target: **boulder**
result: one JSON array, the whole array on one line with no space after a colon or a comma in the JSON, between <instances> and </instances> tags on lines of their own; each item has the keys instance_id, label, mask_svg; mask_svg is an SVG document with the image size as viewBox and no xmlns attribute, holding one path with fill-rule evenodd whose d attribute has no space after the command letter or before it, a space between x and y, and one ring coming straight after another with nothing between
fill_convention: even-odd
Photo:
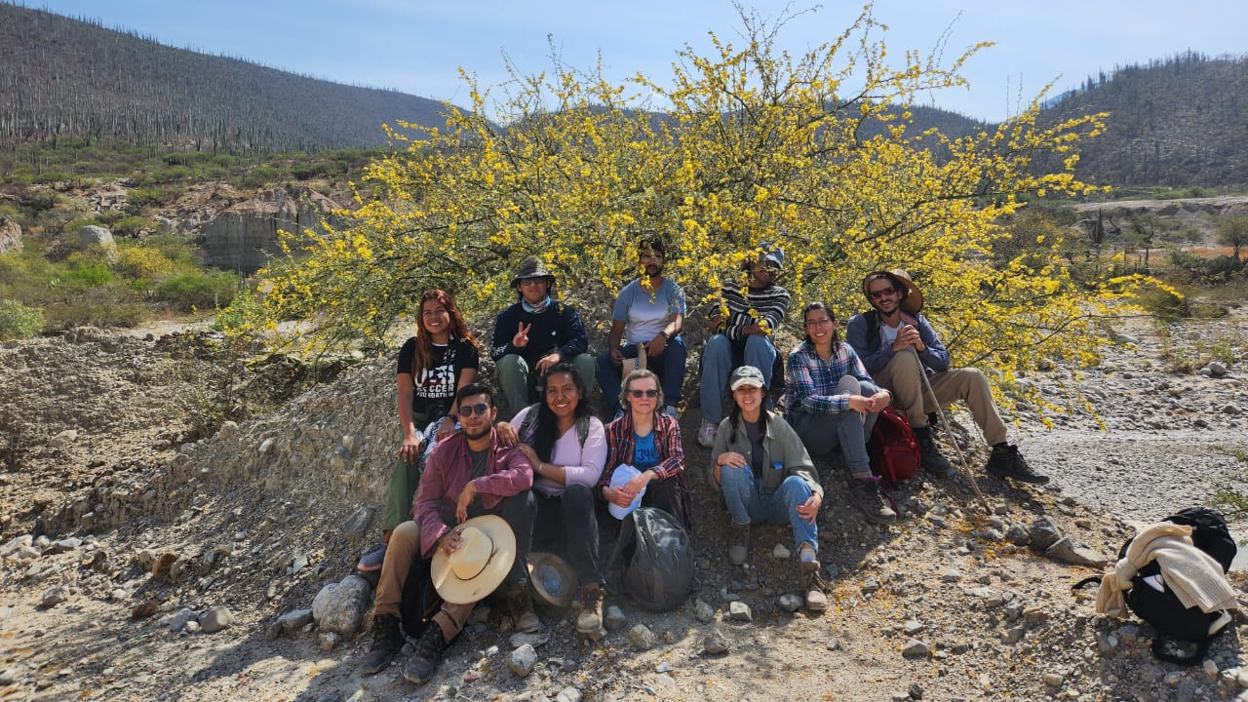
<instances>
[{"instance_id":1,"label":"boulder","mask_svg":"<svg viewBox=\"0 0 1248 702\"><path fill-rule=\"evenodd\" d=\"M0 214L0 255L7 254L19 254L23 251L22 232L20 226L14 221Z\"/></svg>"},{"instance_id":2,"label":"boulder","mask_svg":"<svg viewBox=\"0 0 1248 702\"><path fill-rule=\"evenodd\" d=\"M336 632L346 637L352 636L358 630L368 603L368 598L371 588L367 581L356 575L349 575L340 582L326 585L315 597L312 606L313 616L320 630Z\"/></svg>"},{"instance_id":3,"label":"boulder","mask_svg":"<svg viewBox=\"0 0 1248 702\"><path fill-rule=\"evenodd\" d=\"M103 253L110 263L117 259L117 247L111 232L106 228L95 225L88 225L78 230L78 248L84 251L96 249Z\"/></svg>"}]
</instances>

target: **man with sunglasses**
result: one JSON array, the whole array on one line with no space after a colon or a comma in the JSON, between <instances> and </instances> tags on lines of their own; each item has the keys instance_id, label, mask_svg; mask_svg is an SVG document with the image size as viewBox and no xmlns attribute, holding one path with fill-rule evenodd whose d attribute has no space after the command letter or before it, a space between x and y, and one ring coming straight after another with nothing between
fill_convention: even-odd
<instances>
[{"instance_id":1,"label":"man with sunglasses","mask_svg":"<svg viewBox=\"0 0 1248 702\"><path fill-rule=\"evenodd\" d=\"M366 675L383 670L404 645L400 618L404 584L416 558L431 559L439 547L450 554L459 546L459 532L453 526L485 513L502 516L516 536L516 558L504 582L507 605L515 630L530 633L542 628L528 593L528 553L535 516L535 502L530 490L533 480L533 466L520 450L502 443L494 426L497 414L494 392L482 384L469 384L457 392L457 410L462 431L440 442L429 456L412 507L413 520L402 523L393 531L380 573L375 597L372 645L361 667ZM405 666L404 677L420 685L430 679L447 645L460 633L475 604L443 604L421 635L414 654Z\"/></svg>"},{"instance_id":2,"label":"man with sunglasses","mask_svg":"<svg viewBox=\"0 0 1248 702\"><path fill-rule=\"evenodd\" d=\"M922 294L905 270L895 269L890 271L875 271L864 277L862 289L873 309L853 317L847 327L847 340L876 382L891 391L894 404L907 414L920 447L922 468L933 475L944 476L952 473L953 467L937 448L927 414L936 411L933 401L944 407L958 400L965 401L992 450L986 469L989 474L1030 483L1046 484L1049 478L1034 471L1021 456L1017 447L1007 442L1007 432L993 399L987 378L976 368L949 368L950 355L921 311L923 300ZM929 383L932 393L925 392Z\"/></svg>"},{"instance_id":3,"label":"man with sunglasses","mask_svg":"<svg viewBox=\"0 0 1248 702\"><path fill-rule=\"evenodd\" d=\"M757 256L746 260L742 267L748 276L745 292L737 280L727 280L721 288L721 303L710 311L710 337L703 352L700 390L702 421L698 434L698 441L703 447L710 448L714 445L716 431L723 416L729 376L736 367L747 365L760 369L764 382L764 392L771 387L772 376L778 356L773 339L774 332L784 320L790 303L790 293L775 282L782 270L785 254L781 247L770 242L759 244Z\"/></svg>"},{"instance_id":4,"label":"man with sunglasses","mask_svg":"<svg viewBox=\"0 0 1248 702\"><path fill-rule=\"evenodd\" d=\"M597 358L597 378L610 411L617 414L621 411L619 400L623 361L638 357L637 344L645 344L647 362L646 367L659 376L666 399L665 413L677 417L686 370L687 350L681 334L686 310L686 298L683 289L674 281L663 276L666 255L664 242L657 238L643 240L638 247L638 261L642 274L623 288L618 295L612 313L612 325L608 335L607 349Z\"/></svg>"},{"instance_id":5,"label":"man with sunglasses","mask_svg":"<svg viewBox=\"0 0 1248 702\"><path fill-rule=\"evenodd\" d=\"M588 353L588 335L577 309L555 299L556 278L544 262L530 257L523 262L511 281L511 287L517 291L518 301L499 313L495 322L490 353L497 365L498 382L510 416L540 399L537 394L538 381L548 370L561 361L571 363L586 386L592 392L595 375L594 357Z\"/></svg>"}]
</instances>

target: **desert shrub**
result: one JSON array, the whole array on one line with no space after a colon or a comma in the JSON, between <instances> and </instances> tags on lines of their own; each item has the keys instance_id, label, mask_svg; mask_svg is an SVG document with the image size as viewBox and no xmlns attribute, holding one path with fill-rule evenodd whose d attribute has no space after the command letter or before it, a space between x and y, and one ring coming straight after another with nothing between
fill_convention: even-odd
<instances>
[{"instance_id":1,"label":"desert shrub","mask_svg":"<svg viewBox=\"0 0 1248 702\"><path fill-rule=\"evenodd\" d=\"M1190 316L1190 312L1187 299L1168 290L1157 288L1142 292L1138 297L1137 302L1150 313L1165 321L1172 321Z\"/></svg>"},{"instance_id":2,"label":"desert shrub","mask_svg":"<svg viewBox=\"0 0 1248 702\"><path fill-rule=\"evenodd\" d=\"M106 223L95 217L82 217L64 223L61 227L61 231L67 234L75 234L84 227L89 226L103 226L107 227Z\"/></svg>"},{"instance_id":3,"label":"desert shrub","mask_svg":"<svg viewBox=\"0 0 1248 702\"><path fill-rule=\"evenodd\" d=\"M124 236L136 236L145 230L155 230L159 227L153 220L143 217L131 215L122 217L112 224L112 230L114 234Z\"/></svg>"},{"instance_id":4,"label":"desert shrub","mask_svg":"<svg viewBox=\"0 0 1248 702\"><path fill-rule=\"evenodd\" d=\"M176 197L176 191L168 188L161 188L141 187L132 189L127 193L127 203L130 208L135 209L163 204L170 202Z\"/></svg>"},{"instance_id":5,"label":"desert shrub","mask_svg":"<svg viewBox=\"0 0 1248 702\"><path fill-rule=\"evenodd\" d=\"M147 238L143 244L147 247L156 250L179 268L191 269L195 267L195 248L185 240L177 235L171 234L157 234Z\"/></svg>"},{"instance_id":6,"label":"desert shrub","mask_svg":"<svg viewBox=\"0 0 1248 702\"><path fill-rule=\"evenodd\" d=\"M195 309L214 309L229 304L233 298L240 282L237 275L224 271L206 271L200 272L178 274L166 280L157 286L153 296L158 300L165 302L182 312L189 312Z\"/></svg>"},{"instance_id":7,"label":"desert shrub","mask_svg":"<svg viewBox=\"0 0 1248 702\"><path fill-rule=\"evenodd\" d=\"M248 171L241 180L244 187L253 188L257 188L280 181L286 176L282 169L272 166L258 166Z\"/></svg>"},{"instance_id":8,"label":"desert shrub","mask_svg":"<svg viewBox=\"0 0 1248 702\"><path fill-rule=\"evenodd\" d=\"M33 179L35 183L45 184L71 180L72 176L68 173L61 171L50 171L36 175Z\"/></svg>"},{"instance_id":9,"label":"desert shrub","mask_svg":"<svg viewBox=\"0 0 1248 702\"><path fill-rule=\"evenodd\" d=\"M5 340L27 338L36 334L44 328L44 318L43 311L37 308L28 307L15 300L0 300L0 340Z\"/></svg>"},{"instance_id":10,"label":"desert shrub","mask_svg":"<svg viewBox=\"0 0 1248 702\"><path fill-rule=\"evenodd\" d=\"M113 267L114 271L126 278L135 280L145 278L153 279L164 278L174 273L175 265L160 249L133 245L120 247L117 260Z\"/></svg>"}]
</instances>

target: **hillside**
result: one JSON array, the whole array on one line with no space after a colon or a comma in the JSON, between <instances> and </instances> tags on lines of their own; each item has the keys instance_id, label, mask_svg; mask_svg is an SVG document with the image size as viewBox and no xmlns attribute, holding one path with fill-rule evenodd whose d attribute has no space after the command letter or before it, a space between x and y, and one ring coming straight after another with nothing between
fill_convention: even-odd
<instances>
[{"instance_id":1,"label":"hillside","mask_svg":"<svg viewBox=\"0 0 1248 702\"><path fill-rule=\"evenodd\" d=\"M386 145L382 124L398 120L441 125L441 103L393 91L349 86L280 71L238 59L208 55L162 45L151 39L108 29L100 25L0 2L0 149L26 144L55 146L58 142L76 140L118 142L240 154Z\"/></svg>"},{"instance_id":2,"label":"hillside","mask_svg":"<svg viewBox=\"0 0 1248 702\"><path fill-rule=\"evenodd\" d=\"M1112 113L1104 134L1086 143L1078 169L1079 177L1117 186L1163 185L1173 187L1242 185L1248 182L1248 58L1211 58L1192 53L1140 65L1117 68L1112 74L1089 77L1079 91L1073 91L1042 114L1046 120L1055 122L1077 115L1103 111ZM1041 161L1040 167L1053 167Z\"/></svg>"}]
</instances>

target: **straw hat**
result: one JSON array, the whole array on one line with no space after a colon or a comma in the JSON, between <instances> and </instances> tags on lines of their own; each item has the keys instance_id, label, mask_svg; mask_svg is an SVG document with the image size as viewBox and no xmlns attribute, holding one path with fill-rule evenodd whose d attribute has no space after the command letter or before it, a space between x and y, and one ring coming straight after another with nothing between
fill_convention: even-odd
<instances>
[{"instance_id":1,"label":"straw hat","mask_svg":"<svg viewBox=\"0 0 1248 702\"><path fill-rule=\"evenodd\" d=\"M889 278L895 284L900 284L904 290L904 296L900 304L900 310L910 314L917 314L923 306L923 296L916 284L912 281L908 272L902 269L893 269L889 271L878 270L870 273L863 279L862 286L863 293L870 302L871 298L869 287L870 282L881 277Z\"/></svg>"},{"instance_id":2,"label":"straw hat","mask_svg":"<svg viewBox=\"0 0 1248 702\"><path fill-rule=\"evenodd\" d=\"M530 580L534 590L540 599L551 605L565 608L571 606L577 582L576 574L569 564L562 558L552 553L542 552L531 552L528 557L528 565Z\"/></svg>"},{"instance_id":3,"label":"straw hat","mask_svg":"<svg viewBox=\"0 0 1248 702\"><path fill-rule=\"evenodd\" d=\"M485 515L467 520L457 527L461 534L461 546L449 556L440 548L435 551L431 566L431 576L435 589L444 600L451 604L470 604L479 601L494 591L503 581L513 565L516 555L516 539L510 526L499 516Z\"/></svg>"}]
</instances>

